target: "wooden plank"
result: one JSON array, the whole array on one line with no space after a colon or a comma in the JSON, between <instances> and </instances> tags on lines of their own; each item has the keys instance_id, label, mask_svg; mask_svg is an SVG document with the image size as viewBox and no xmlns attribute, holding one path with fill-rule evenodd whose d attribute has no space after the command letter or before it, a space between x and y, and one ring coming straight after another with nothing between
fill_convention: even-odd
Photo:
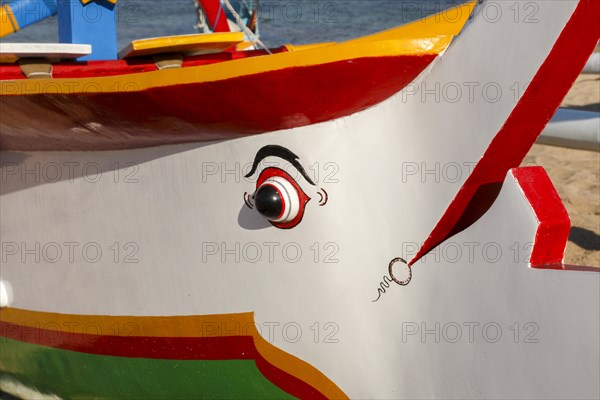
<instances>
[{"instance_id":1,"label":"wooden plank","mask_svg":"<svg viewBox=\"0 0 600 400\"><path fill-rule=\"evenodd\" d=\"M244 36L242 32L228 32L226 33L196 34L172 36L142 39L133 41L119 52L119 57L122 58L153 55L163 53L187 53L202 54L220 52L225 50L244 41Z\"/></svg>"},{"instance_id":2,"label":"wooden plank","mask_svg":"<svg viewBox=\"0 0 600 400\"><path fill-rule=\"evenodd\" d=\"M87 44L46 43L0 43L0 62L14 62L21 58L36 58L59 59L73 59L91 54L92 50L91 45Z\"/></svg>"}]
</instances>

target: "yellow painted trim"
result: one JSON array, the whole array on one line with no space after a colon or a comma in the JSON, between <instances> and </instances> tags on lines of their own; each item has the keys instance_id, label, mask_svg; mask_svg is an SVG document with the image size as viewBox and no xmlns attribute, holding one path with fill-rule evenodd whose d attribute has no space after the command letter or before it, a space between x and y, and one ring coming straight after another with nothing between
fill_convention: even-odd
<instances>
[{"instance_id":1,"label":"yellow painted trim","mask_svg":"<svg viewBox=\"0 0 600 400\"><path fill-rule=\"evenodd\" d=\"M86 5L91 2L97 0L81 0L82 4ZM116 4L117 0L104 0L107 1L113 4Z\"/></svg>"},{"instance_id":2,"label":"yellow painted trim","mask_svg":"<svg viewBox=\"0 0 600 400\"><path fill-rule=\"evenodd\" d=\"M245 42L240 43L236 45L236 51L241 51L245 50L249 48L254 44L251 42L243 41Z\"/></svg>"},{"instance_id":3,"label":"yellow painted trim","mask_svg":"<svg viewBox=\"0 0 600 400\"><path fill-rule=\"evenodd\" d=\"M270 344L257 330L253 313L223 314L192 316L169 316L161 317L139 316L75 315L42 312L11 308L5 308L0 311L0 321L24 327L77 334L87 334L134 337L224 337L247 336L253 337L256 349L265 360L276 367L312 386L331 399L348 399L347 395L334 383L317 369L308 363Z\"/></svg>"},{"instance_id":4,"label":"yellow painted trim","mask_svg":"<svg viewBox=\"0 0 600 400\"><path fill-rule=\"evenodd\" d=\"M216 64L123 75L102 77L54 79L43 82L28 80L16 80L0 81L0 95L27 95L41 93L96 93L126 91L141 91L157 87L176 85L211 82L289 68L310 66L358 58L410 55L436 55L445 49L451 41L451 35L425 38L408 38L374 42L354 43L350 42L324 47L320 47L297 52L289 52L257 57L245 58Z\"/></svg>"},{"instance_id":5,"label":"yellow painted trim","mask_svg":"<svg viewBox=\"0 0 600 400\"><path fill-rule=\"evenodd\" d=\"M245 35L241 32L226 32L222 33L196 34L168 36L162 37L141 39L133 41L119 52L119 57L123 58L150 55L165 53L185 53L201 51L221 52L228 48L243 42Z\"/></svg>"},{"instance_id":6,"label":"yellow painted trim","mask_svg":"<svg viewBox=\"0 0 600 400\"><path fill-rule=\"evenodd\" d=\"M349 398L337 385L321 372L306 362L285 352L269 343L267 340L257 340L255 345L261 356L271 364L317 389L320 392L328 399L345 400Z\"/></svg>"},{"instance_id":7,"label":"yellow painted trim","mask_svg":"<svg viewBox=\"0 0 600 400\"><path fill-rule=\"evenodd\" d=\"M211 82L273 71L287 68L311 66L359 58L410 55L436 55L445 50L453 38L462 28L468 19L477 1L471 1L443 12L400 27L376 34L337 44L327 44L292 47L295 51L270 55L240 59L216 64L115 76L48 80L43 82L31 80L0 81L0 95L25 95L43 93L65 93L69 94L132 91L143 91L151 88L175 85Z\"/></svg>"},{"instance_id":8,"label":"yellow painted trim","mask_svg":"<svg viewBox=\"0 0 600 400\"><path fill-rule=\"evenodd\" d=\"M477 0L471 0L467 2L438 13L389 30L358 38L350 41L354 43L378 41L402 37L425 37L441 35L445 35L456 36L463 28L477 3Z\"/></svg>"},{"instance_id":9,"label":"yellow painted trim","mask_svg":"<svg viewBox=\"0 0 600 400\"><path fill-rule=\"evenodd\" d=\"M228 314L193 316L178 316L156 317L134 316L82 315L76 315L42 312L11 308L5 308L0 311L0 321L11 324L40 329L78 334L90 334L118 336L185 337L239 336L247 333L241 331L248 325L248 335L252 336L252 329L256 330L252 313ZM241 326L239 330L231 329L235 325ZM219 328L219 332L214 331L214 327Z\"/></svg>"},{"instance_id":10,"label":"yellow painted trim","mask_svg":"<svg viewBox=\"0 0 600 400\"><path fill-rule=\"evenodd\" d=\"M287 44L283 46L290 52L300 51L312 49L316 48L320 48L328 46L332 46L338 44L335 42L325 42L321 43L309 44L299 45Z\"/></svg>"},{"instance_id":11,"label":"yellow painted trim","mask_svg":"<svg viewBox=\"0 0 600 400\"><path fill-rule=\"evenodd\" d=\"M18 31L19 27L18 23L15 18L12 10L8 4L4 4L0 9L0 38L7 36Z\"/></svg>"}]
</instances>

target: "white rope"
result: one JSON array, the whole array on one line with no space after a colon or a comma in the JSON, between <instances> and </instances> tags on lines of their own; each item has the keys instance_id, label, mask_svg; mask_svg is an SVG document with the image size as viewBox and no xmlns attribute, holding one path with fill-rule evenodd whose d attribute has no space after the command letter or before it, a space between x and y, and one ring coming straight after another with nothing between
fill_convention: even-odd
<instances>
[{"instance_id":1,"label":"white rope","mask_svg":"<svg viewBox=\"0 0 600 400\"><path fill-rule=\"evenodd\" d=\"M262 43L258 37L247 27L240 16L235 10L229 1L230 0L222 0L223 3L235 18L237 23L247 36L254 45L258 44L267 51L268 54L272 54L268 47Z\"/></svg>"}]
</instances>

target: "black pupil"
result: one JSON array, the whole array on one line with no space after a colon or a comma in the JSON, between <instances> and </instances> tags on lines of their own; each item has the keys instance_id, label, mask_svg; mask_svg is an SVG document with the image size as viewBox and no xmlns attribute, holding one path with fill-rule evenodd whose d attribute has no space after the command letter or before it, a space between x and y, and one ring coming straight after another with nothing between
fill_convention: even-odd
<instances>
[{"instance_id":1,"label":"black pupil","mask_svg":"<svg viewBox=\"0 0 600 400\"><path fill-rule=\"evenodd\" d=\"M268 219L275 219L280 216L283 210L283 200L277 190L272 185L263 185L257 190L255 197L255 205L258 212Z\"/></svg>"}]
</instances>

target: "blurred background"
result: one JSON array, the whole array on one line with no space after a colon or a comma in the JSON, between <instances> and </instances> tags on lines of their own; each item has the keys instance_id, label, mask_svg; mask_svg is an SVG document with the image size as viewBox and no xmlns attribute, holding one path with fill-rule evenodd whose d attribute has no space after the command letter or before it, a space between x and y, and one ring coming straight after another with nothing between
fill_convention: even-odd
<instances>
[{"instance_id":1,"label":"blurred background","mask_svg":"<svg viewBox=\"0 0 600 400\"><path fill-rule=\"evenodd\" d=\"M273 47L288 43L299 44L326 41L341 41L386 29L433 14L463 2L452 0L340 0L259 0L259 23L262 40L268 45ZM196 33L194 26L198 22L193 0L118 0L117 5L117 20L120 49L134 39L150 37ZM10 36L10 42L56 42L58 38L57 18L53 17Z\"/></svg>"}]
</instances>

